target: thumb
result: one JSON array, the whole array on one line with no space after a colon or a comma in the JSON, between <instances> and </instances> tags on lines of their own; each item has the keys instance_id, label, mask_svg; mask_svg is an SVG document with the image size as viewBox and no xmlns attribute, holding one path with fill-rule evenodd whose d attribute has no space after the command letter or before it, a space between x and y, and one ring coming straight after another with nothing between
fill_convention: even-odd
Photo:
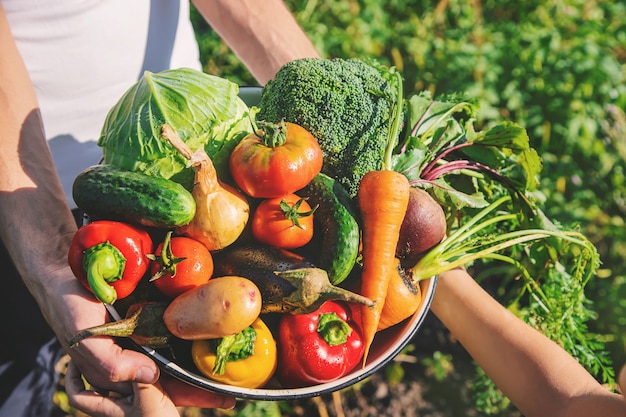
<instances>
[{"instance_id":1,"label":"thumb","mask_svg":"<svg viewBox=\"0 0 626 417\"><path fill-rule=\"evenodd\" d=\"M148 417L152 416L169 417L179 417L178 410L172 401L162 388L159 381L153 384L137 383L133 383L134 398L133 407L137 412L137 416L143 416Z\"/></svg>"},{"instance_id":2,"label":"thumb","mask_svg":"<svg viewBox=\"0 0 626 417\"><path fill-rule=\"evenodd\" d=\"M124 349L111 338L104 338L95 338L81 342L81 344L70 351L72 358L76 363L89 383L99 388L118 392L130 395L131 387L128 381L151 384L158 380L159 370L155 362L145 354L129 349Z\"/></svg>"}]
</instances>

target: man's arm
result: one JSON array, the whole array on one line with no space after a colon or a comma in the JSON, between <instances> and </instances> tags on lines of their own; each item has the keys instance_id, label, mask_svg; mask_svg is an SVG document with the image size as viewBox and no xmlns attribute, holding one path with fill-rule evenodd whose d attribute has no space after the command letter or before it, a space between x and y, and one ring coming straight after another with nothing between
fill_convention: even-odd
<instances>
[{"instance_id":1,"label":"man's arm","mask_svg":"<svg viewBox=\"0 0 626 417\"><path fill-rule=\"evenodd\" d=\"M231 48L261 85L272 79L280 67L291 60L308 57L319 57L318 53L308 37L301 28L282 0L240 0L236 1L228 0L192 0L195 6L209 24Z\"/></svg>"},{"instance_id":2,"label":"man's arm","mask_svg":"<svg viewBox=\"0 0 626 417\"><path fill-rule=\"evenodd\" d=\"M541 416L551 417L568 416L626 416L626 401L619 395L612 393L602 386L571 356L559 346L512 314L487 293L464 270L453 270L440 275L431 309L461 343L478 364L511 401L528 417Z\"/></svg>"},{"instance_id":3,"label":"man's arm","mask_svg":"<svg viewBox=\"0 0 626 417\"><path fill-rule=\"evenodd\" d=\"M0 4L0 139L0 236L24 282L40 307L44 316L65 348L70 351L83 371L92 383L109 389L120 388L115 382L133 379L140 368L145 368L144 382L154 382L158 371L152 360L137 352L125 352L110 339L85 343L75 349L69 349L67 342L72 335L81 329L106 322L106 312L102 304L95 301L73 275L67 263L68 248L76 229L75 221L68 205L46 141L36 95L26 68L15 44L3 9Z\"/></svg>"}]
</instances>

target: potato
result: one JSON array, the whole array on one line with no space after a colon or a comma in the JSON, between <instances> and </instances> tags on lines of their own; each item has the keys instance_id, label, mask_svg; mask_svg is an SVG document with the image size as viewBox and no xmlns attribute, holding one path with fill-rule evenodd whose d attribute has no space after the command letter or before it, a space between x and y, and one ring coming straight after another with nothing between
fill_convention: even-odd
<instances>
[{"instance_id":1,"label":"potato","mask_svg":"<svg viewBox=\"0 0 626 417\"><path fill-rule=\"evenodd\" d=\"M168 330L177 337L188 340L194 340L218 338L238 333L253 323L260 313L262 302L261 294L257 286L251 281L245 278L237 276L223 276L225 277L214 278L203 284L176 297L165 310L163 318Z\"/></svg>"}]
</instances>

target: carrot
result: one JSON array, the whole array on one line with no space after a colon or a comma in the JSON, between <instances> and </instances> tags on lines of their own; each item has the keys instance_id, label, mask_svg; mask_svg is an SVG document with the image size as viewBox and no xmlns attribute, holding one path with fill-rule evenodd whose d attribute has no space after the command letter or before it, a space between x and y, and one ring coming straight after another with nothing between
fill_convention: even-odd
<instances>
[{"instance_id":1,"label":"carrot","mask_svg":"<svg viewBox=\"0 0 626 417\"><path fill-rule=\"evenodd\" d=\"M395 256L400 230L408 206L410 185L408 179L402 174L392 170L392 155L400 130L403 108L403 94L402 77L394 68L389 69L390 81L397 91L395 97L390 97L392 104L392 114L381 170L367 172L360 181L357 198L362 220L362 253L361 294L374 301L374 307L363 307L361 316L365 348L362 365L365 366L370 348L377 330L387 294L390 277L396 266Z\"/></svg>"},{"instance_id":2,"label":"carrot","mask_svg":"<svg viewBox=\"0 0 626 417\"><path fill-rule=\"evenodd\" d=\"M400 261L397 257L395 261L396 268L392 271L390 276L385 300L377 330L380 331L399 323L413 315L422 303L422 295L420 283L413 281L411 271L403 269L400 265Z\"/></svg>"},{"instance_id":3,"label":"carrot","mask_svg":"<svg viewBox=\"0 0 626 417\"><path fill-rule=\"evenodd\" d=\"M363 268L361 276L361 295L371 299L375 303L373 307L362 307L362 324L365 342L365 352L363 360L364 365L372 342L377 331L387 292L390 278L396 267L395 253L401 226L408 204L410 186L407 178L403 175L391 170L382 170L368 172L361 180L357 196L363 226L363 248L362 252Z\"/></svg>"}]
</instances>

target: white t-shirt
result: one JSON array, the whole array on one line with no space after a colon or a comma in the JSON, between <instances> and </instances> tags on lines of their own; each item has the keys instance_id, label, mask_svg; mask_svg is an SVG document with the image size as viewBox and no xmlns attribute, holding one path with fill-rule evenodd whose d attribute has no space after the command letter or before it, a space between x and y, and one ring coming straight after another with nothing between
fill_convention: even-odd
<instances>
[{"instance_id":1,"label":"white t-shirt","mask_svg":"<svg viewBox=\"0 0 626 417\"><path fill-rule=\"evenodd\" d=\"M197 42L189 17L189 4L187 0L1 0L19 49L24 59L37 93L47 138L67 197L72 207L71 186L76 175L85 168L98 162L102 151L96 144L107 113L128 88L132 86L146 70L157 72L171 68L187 67L201 69Z\"/></svg>"}]
</instances>

